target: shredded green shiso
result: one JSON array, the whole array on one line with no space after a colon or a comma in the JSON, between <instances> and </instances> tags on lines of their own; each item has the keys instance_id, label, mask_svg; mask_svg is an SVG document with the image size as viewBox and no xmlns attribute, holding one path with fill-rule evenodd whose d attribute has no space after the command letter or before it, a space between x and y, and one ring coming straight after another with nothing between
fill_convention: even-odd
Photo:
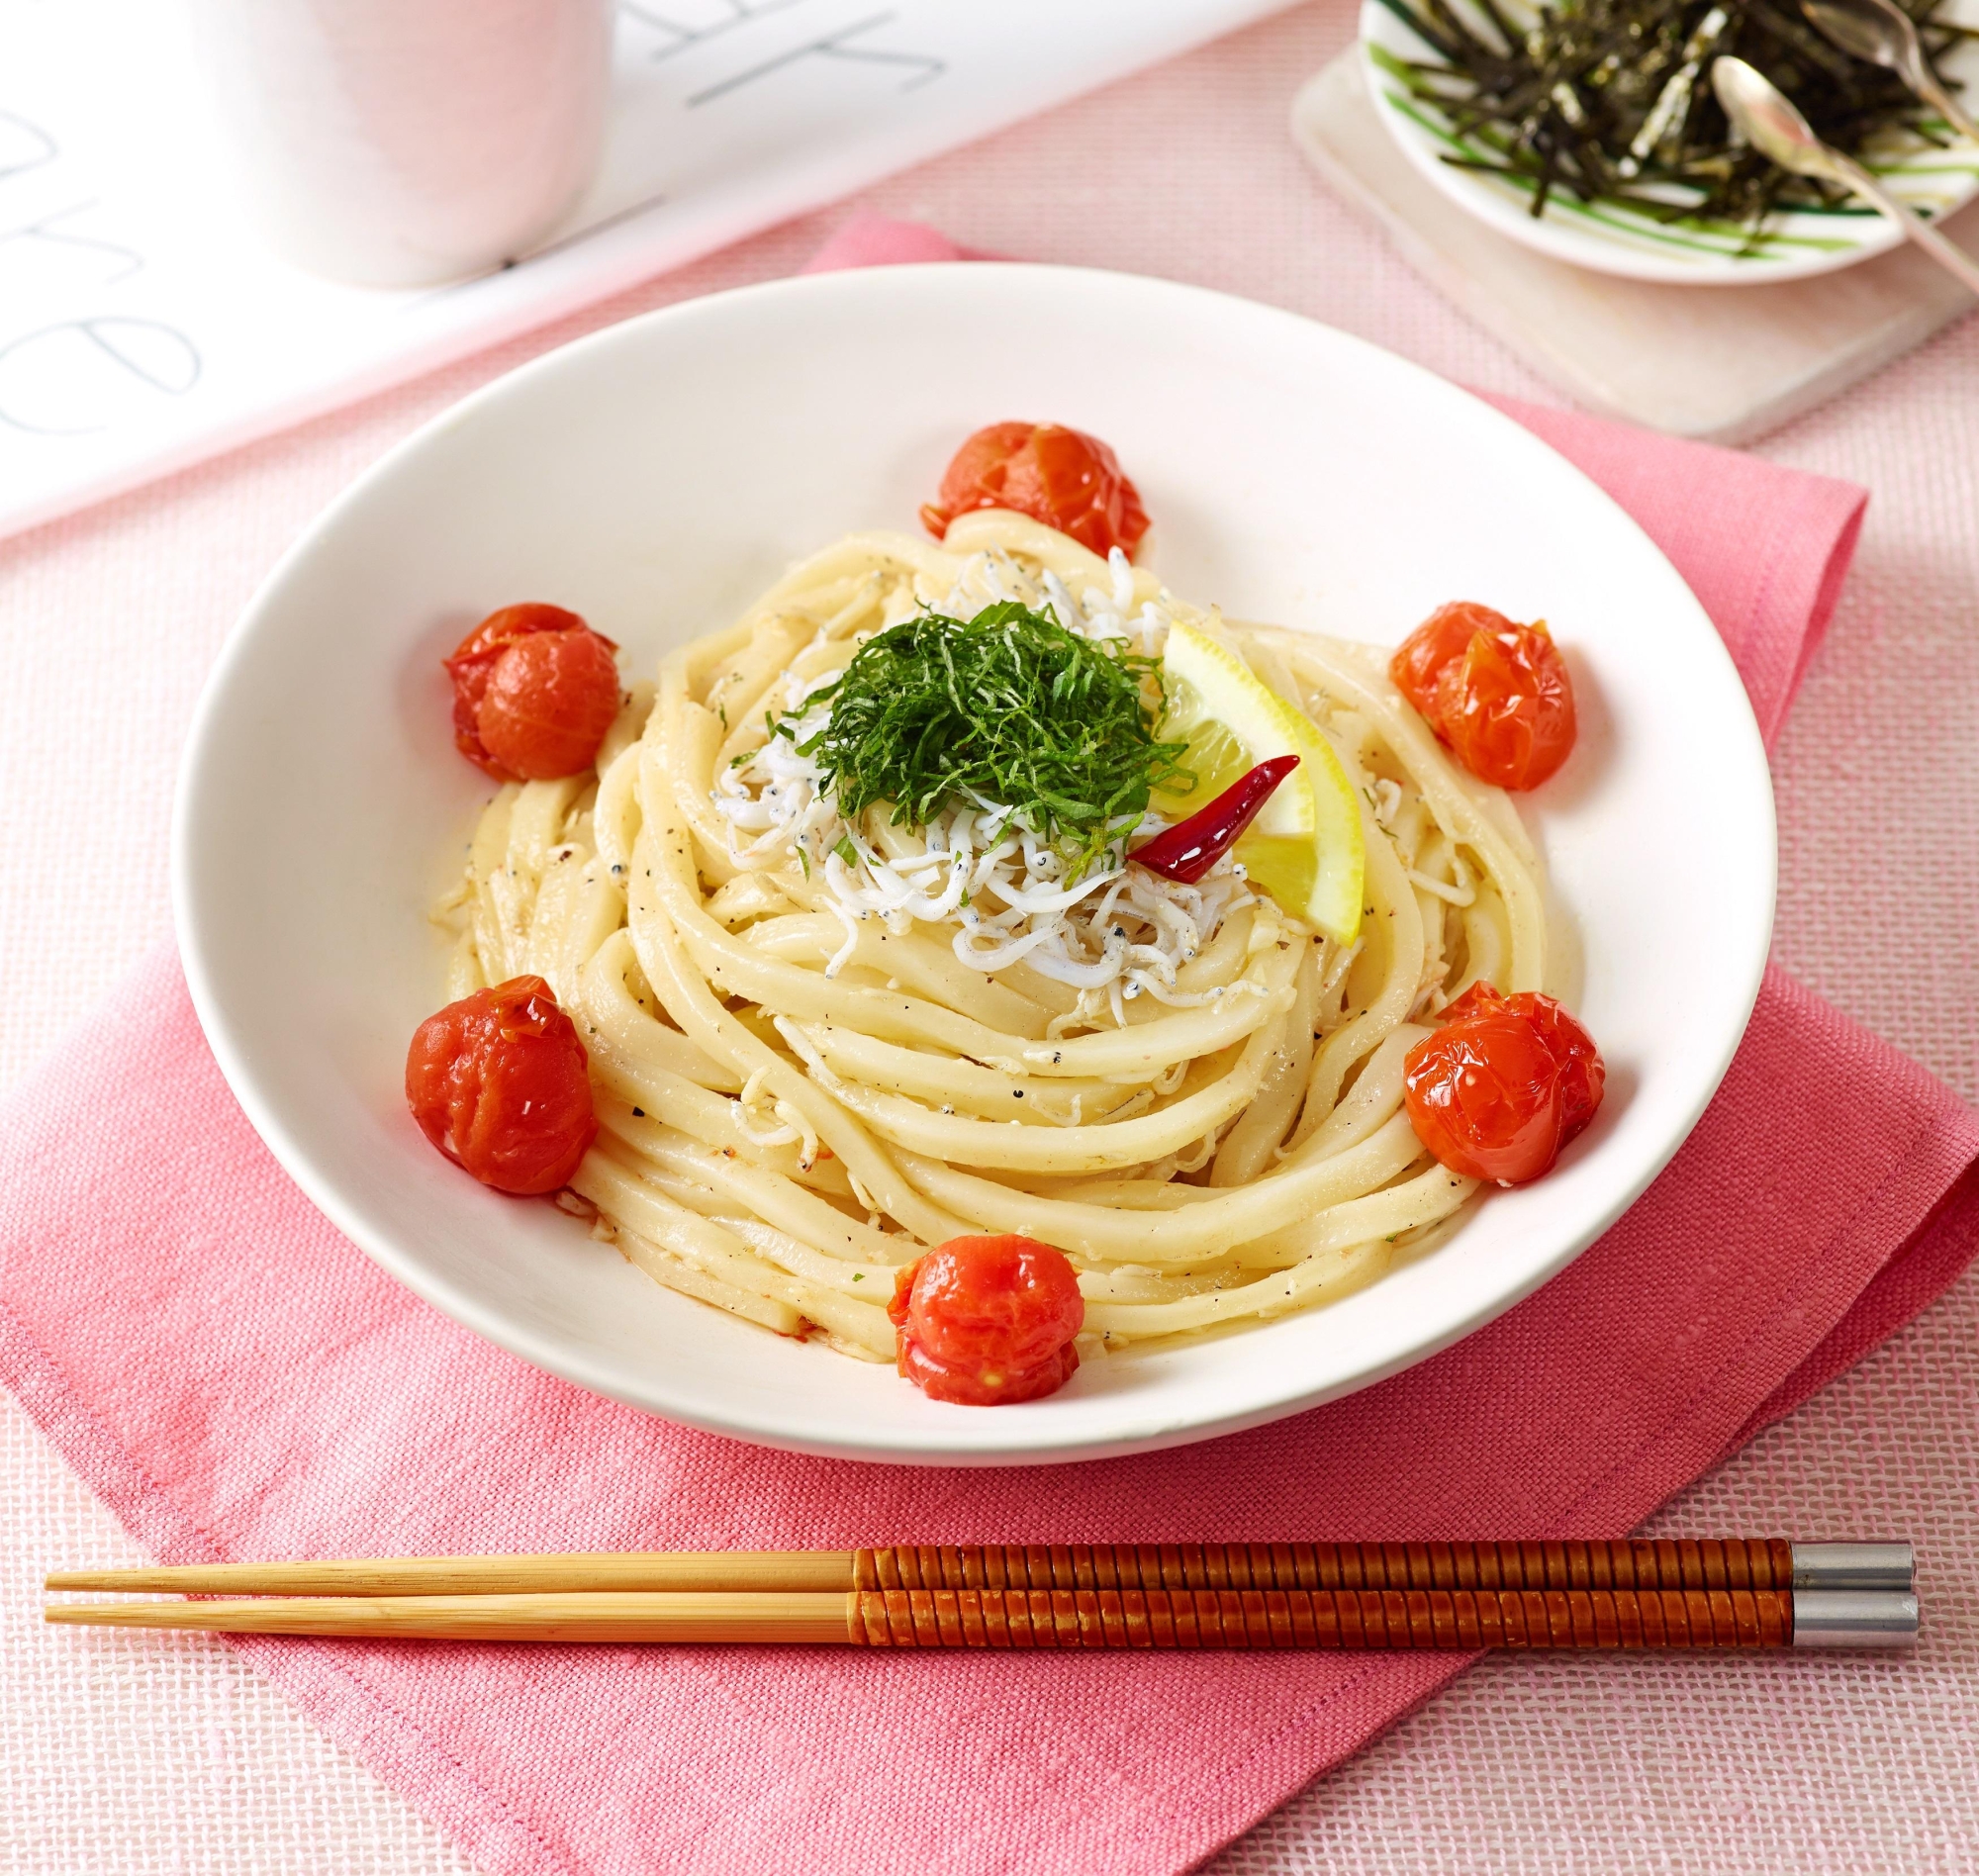
<instances>
[{"instance_id":1,"label":"shredded green shiso","mask_svg":"<svg viewBox=\"0 0 1979 1876\"><path fill-rule=\"evenodd\" d=\"M1848 201L1847 190L1784 172L1733 134L1707 78L1712 57L1733 53L1752 64L1792 99L1824 141L1861 158L1898 131L1943 145L1947 132L1895 74L1853 59L1813 31L1792 0L1566 0L1530 9L1508 0L1383 0L1438 55L1399 68L1414 96L1441 109L1476 153L1445 153L1445 163L1505 175L1530 187L1535 218L1555 191L1587 204L1606 200L1666 223L1720 222L1755 233L1776 209L1838 207ZM1918 24L1932 61L1973 30L1937 18L1944 0L1896 0Z\"/></svg>"},{"instance_id":2,"label":"shredded green shiso","mask_svg":"<svg viewBox=\"0 0 1979 1876\"><path fill-rule=\"evenodd\" d=\"M1133 653L1122 641L1087 639L1016 602L1002 602L965 621L929 610L893 626L864 645L834 682L771 725L816 763L839 815L850 823L874 803L891 803L893 824L925 825L953 805L990 803L1009 810L1010 819L1059 850L1075 877L1139 824L1156 787L1185 794L1193 781L1180 761L1186 745L1155 738L1164 703L1159 661ZM824 701L831 706L825 727L798 743L796 720Z\"/></svg>"}]
</instances>

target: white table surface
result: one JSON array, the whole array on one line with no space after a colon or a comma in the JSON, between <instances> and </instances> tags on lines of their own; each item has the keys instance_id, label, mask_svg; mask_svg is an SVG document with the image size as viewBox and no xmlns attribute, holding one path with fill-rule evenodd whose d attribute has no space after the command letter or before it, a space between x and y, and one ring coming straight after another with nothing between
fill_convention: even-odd
<instances>
[{"instance_id":1,"label":"white table surface","mask_svg":"<svg viewBox=\"0 0 1979 1876\"><path fill-rule=\"evenodd\" d=\"M1225 1851L1218 1871L1693 1872L1979 1870L1979 1276L1969 1276L1920 1322L1668 1509L1653 1530L1912 1536L1920 1545L1928 1639L1912 1660L1495 1658ZM847 210L786 227L541 335L0 547L0 955L7 969L0 1082L17 1080L167 924L166 833L173 767L203 673L226 628L278 555L330 497L408 430L492 375L559 339L680 297L791 271ZM1871 382L1757 446L1768 458L1864 482L1874 496L1854 574L1774 760L1782 820L1779 961L1975 1099L1979 1075L1979 321L1967 320ZM38 1574L53 1565L139 1560L136 1548L0 1395L0 1869L42 1876L464 1876L470 1867L423 1819L215 1642L45 1631L36 1620ZM1548 402L1545 388L1428 288L1305 171L1283 129L1292 91L1352 35L1353 5L1325 0L870 191L860 205L934 222L963 242L1032 258L1111 266L1202 282L1295 309L1384 344L1461 382Z\"/></svg>"}]
</instances>

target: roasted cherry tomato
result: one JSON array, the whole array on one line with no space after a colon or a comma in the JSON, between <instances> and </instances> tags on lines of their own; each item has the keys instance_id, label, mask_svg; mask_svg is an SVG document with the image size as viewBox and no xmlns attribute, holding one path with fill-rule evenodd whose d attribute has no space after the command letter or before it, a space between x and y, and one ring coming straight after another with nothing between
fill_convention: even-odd
<instances>
[{"instance_id":1,"label":"roasted cherry tomato","mask_svg":"<svg viewBox=\"0 0 1979 1876\"><path fill-rule=\"evenodd\" d=\"M1058 425L1004 422L978 431L963 444L943 475L938 503L921 508L922 522L939 539L959 514L999 508L1023 514L1069 535L1102 557L1117 545L1131 557L1150 524L1133 483L1124 474L1112 449L1091 435Z\"/></svg>"},{"instance_id":2,"label":"roasted cherry tomato","mask_svg":"<svg viewBox=\"0 0 1979 1876\"><path fill-rule=\"evenodd\" d=\"M1589 1032L1555 999L1539 992L1500 993L1490 983L1480 980L1446 1006L1437 1020L1446 1027L1479 1014L1509 1011L1533 1023L1559 1065L1562 1073L1562 1147L1584 1130L1600 1107L1605 1085L1605 1067Z\"/></svg>"},{"instance_id":3,"label":"roasted cherry tomato","mask_svg":"<svg viewBox=\"0 0 1979 1876\"><path fill-rule=\"evenodd\" d=\"M1600 1106L1605 1080L1605 1068L1588 1032L1555 999L1534 991L1503 995L1481 980L1445 1008L1442 1028L1410 1051L1404 1065L1407 1109L1418 1136L1441 1163L1460 1172L1508 1184L1525 1183L1550 1170L1562 1147L1584 1129Z\"/></svg>"},{"instance_id":4,"label":"roasted cherry tomato","mask_svg":"<svg viewBox=\"0 0 1979 1876\"><path fill-rule=\"evenodd\" d=\"M548 780L575 774L590 766L622 702L612 641L593 631L579 615L552 606L530 604L502 609L482 621L444 662L454 684L454 737L460 751L498 781Z\"/></svg>"},{"instance_id":5,"label":"roasted cherry tomato","mask_svg":"<svg viewBox=\"0 0 1979 1876\"><path fill-rule=\"evenodd\" d=\"M1516 792L1535 788L1555 773L1572 749L1576 726L1571 679L1558 651L1543 627L1517 624L1482 605L1461 602L1438 609L1397 650L1390 663L1390 677L1464 767L1484 781Z\"/></svg>"},{"instance_id":6,"label":"roasted cherry tomato","mask_svg":"<svg viewBox=\"0 0 1979 1876\"><path fill-rule=\"evenodd\" d=\"M1031 1400L1054 1392L1079 1366L1074 1340L1084 1322L1084 1301L1071 1264L1060 1251L1021 1235L957 1237L900 1270L888 1314L898 1331L898 1370L934 1400L984 1406Z\"/></svg>"},{"instance_id":7,"label":"roasted cherry tomato","mask_svg":"<svg viewBox=\"0 0 1979 1876\"><path fill-rule=\"evenodd\" d=\"M1534 1025L1561 1068L1561 1144L1562 1148L1590 1124L1601 1103L1605 1087L1605 1066L1588 1031L1555 999L1533 991L1509 996L1507 1005Z\"/></svg>"},{"instance_id":8,"label":"roasted cherry tomato","mask_svg":"<svg viewBox=\"0 0 1979 1876\"><path fill-rule=\"evenodd\" d=\"M1560 1151L1562 1104L1560 1067L1534 1025L1508 1010L1474 1015L1441 1029L1411 1049L1403 1063L1407 1112L1419 1139L1442 1165L1463 1175L1510 1185L1534 1180L1551 1168Z\"/></svg>"},{"instance_id":9,"label":"roasted cherry tomato","mask_svg":"<svg viewBox=\"0 0 1979 1876\"><path fill-rule=\"evenodd\" d=\"M525 975L452 1002L423 1023L413 1039L406 1067L406 1095L413 1115L430 1142L483 1183L516 1195L553 1192L568 1182L598 1132L584 1047L544 979Z\"/></svg>"},{"instance_id":10,"label":"roasted cherry tomato","mask_svg":"<svg viewBox=\"0 0 1979 1876\"><path fill-rule=\"evenodd\" d=\"M1472 984L1458 997L1449 1002L1435 1019L1439 1026L1447 1026L1474 1016L1501 1011L1507 1006L1507 998L1488 982L1480 979Z\"/></svg>"}]
</instances>

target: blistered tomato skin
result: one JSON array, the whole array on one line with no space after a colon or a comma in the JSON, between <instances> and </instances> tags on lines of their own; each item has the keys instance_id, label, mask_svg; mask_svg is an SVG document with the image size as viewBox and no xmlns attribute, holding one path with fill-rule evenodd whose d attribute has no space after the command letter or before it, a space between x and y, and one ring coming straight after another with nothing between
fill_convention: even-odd
<instances>
[{"instance_id":1,"label":"blistered tomato skin","mask_svg":"<svg viewBox=\"0 0 1979 1876\"><path fill-rule=\"evenodd\" d=\"M1447 1025L1462 1021L1472 1016L1500 1012L1507 1007L1508 999L1488 982L1480 979L1472 984L1458 997L1449 1002L1435 1019L1439 1025Z\"/></svg>"},{"instance_id":2,"label":"blistered tomato skin","mask_svg":"<svg viewBox=\"0 0 1979 1876\"><path fill-rule=\"evenodd\" d=\"M1562 1112L1561 1147L1580 1135L1600 1108L1605 1088L1605 1066L1589 1032L1557 1000L1537 992L1520 992L1505 999L1509 1008L1534 1025L1560 1068Z\"/></svg>"},{"instance_id":3,"label":"blistered tomato skin","mask_svg":"<svg viewBox=\"0 0 1979 1876\"><path fill-rule=\"evenodd\" d=\"M937 1248L900 1271L888 1313L897 1330L898 1370L931 1398L956 1404L988 1406L1036 1399L1055 1391L1079 1366L1074 1339L1084 1323L1084 1303L1071 1263L1054 1248L1020 1235L960 1237Z\"/></svg>"},{"instance_id":4,"label":"blistered tomato skin","mask_svg":"<svg viewBox=\"0 0 1979 1876\"><path fill-rule=\"evenodd\" d=\"M554 780L590 769L622 702L613 649L599 634L586 630L533 635L508 648L495 663L479 709L478 726L483 745L497 765L522 780Z\"/></svg>"},{"instance_id":5,"label":"blistered tomato skin","mask_svg":"<svg viewBox=\"0 0 1979 1876\"><path fill-rule=\"evenodd\" d=\"M1027 1368L1013 1370L993 1367L979 1372L935 1360L916 1343L902 1336L899 1344L897 1369L930 1399L963 1406L1011 1405L1042 1398L1056 1392L1079 1366L1077 1351L1071 1345Z\"/></svg>"},{"instance_id":6,"label":"blistered tomato skin","mask_svg":"<svg viewBox=\"0 0 1979 1876\"><path fill-rule=\"evenodd\" d=\"M580 615L554 606L530 604L503 609L485 618L444 662L454 687L454 737L460 752L498 781L549 780L582 772L591 763L622 701L612 641L591 629Z\"/></svg>"},{"instance_id":7,"label":"blistered tomato skin","mask_svg":"<svg viewBox=\"0 0 1979 1876\"><path fill-rule=\"evenodd\" d=\"M1467 649L1444 720L1447 739L1461 762L1481 779L1512 791L1533 790L1555 775L1571 752L1577 728L1571 681L1559 653L1548 634L1529 626L1515 625L1509 632L1477 634Z\"/></svg>"},{"instance_id":8,"label":"blistered tomato skin","mask_svg":"<svg viewBox=\"0 0 1979 1876\"><path fill-rule=\"evenodd\" d=\"M1577 725L1570 675L1550 636L1539 627L1517 624L1488 608L1462 601L1441 608L1406 640L1391 659L1389 675L1459 761L1481 780L1516 792L1536 788L1555 774L1573 748Z\"/></svg>"},{"instance_id":9,"label":"blistered tomato skin","mask_svg":"<svg viewBox=\"0 0 1979 1876\"><path fill-rule=\"evenodd\" d=\"M1605 1067L1590 1034L1557 1000L1539 992L1500 993L1489 982L1478 981L1444 1008L1438 1033L1417 1046L1404 1061L1409 1112L1419 1137L1444 1165L1470 1174L1518 1184L1550 1169L1560 1150L1586 1128L1600 1107L1605 1085ZM1528 1052L1509 1053L1496 1024L1522 1025L1555 1067L1558 1120L1556 1145L1535 1172L1523 1173L1470 1172L1479 1152L1504 1143L1511 1107L1496 1117L1497 1134L1483 1118L1481 1096L1466 1101L1458 1091L1480 1085L1461 1081L1461 1075L1474 1073L1477 1052L1499 1051L1494 1061L1517 1076Z\"/></svg>"},{"instance_id":10,"label":"blistered tomato skin","mask_svg":"<svg viewBox=\"0 0 1979 1876\"><path fill-rule=\"evenodd\" d=\"M1096 437L1059 425L1004 422L972 434L951 461L943 477L938 502L921 509L922 523L939 539L959 514L997 508L1023 514L1075 538L1103 557L1116 545L1131 557L1148 528L1148 517L1133 483L1125 476L1113 451Z\"/></svg>"},{"instance_id":11,"label":"blistered tomato skin","mask_svg":"<svg viewBox=\"0 0 1979 1876\"><path fill-rule=\"evenodd\" d=\"M1475 633L1511 629L1513 622L1492 609L1470 602L1454 602L1439 608L1403 641L1390 660L1390 677L1415 708L1435 726L1439 709L1439 688L1447 672L1460 661Z\"/></svg>"},{"instance_id":12,"label":"blistered tomato skin","mask_svg":"<svg viewBox=\"0 0 1979 1876\"><path fill-rule=\"evenodd\" d=\"M1532 1022L1561 1070L1562 1147L1584 1130L1600 1107L1605 1087L1605 1066L1589 1031L1555 999L1539 992L1500 993L1489 982L1478 980L1445 1007L1437 1021L1447 1026L1479 1014L1508 1011Z\"/></svg>"},{"instance_id":13,"label":"blistered tomato skin","mask_svg":"<svg viewBox=\"0 0 1979 1876\"><path fill-rule=\"evenodd\" d=\"M444 662L451 674L473 667L486 667L506 646L525 636L539 632L589 629L584 618L571 610L548 604L530 603L502 608L489 614L466 636Z\"/></svg>"},{"instance_id":14,"label":"blistered tomato skin","mask_svg":"<svg viewBox=\"0 0 1979 1876\"><path fill-rule=\"evenodd\" d=\"M500 609L483 619L443 662L454 689L453 722L457 749L477 765L490 770L492 762L479 736L479 711L496 660L509 645L529 634L585 628L585 622L578 614L550 605L526 604ZM503 774L497 780L516 779Z\"/></svg>"},{"instance_id":15,"label":"blistered tomato skin","mask_svg":"<svg viewBox=\"0 0 1979 1876\"><path fill-rule=\"evenodd\" d=\"M406 1096L413 1115L431 1144L483 1183L515 1195L555 1192L569 1181L598 1133L584 1046L544 979L526 975L472 993L435 1013L417 1029L407 1058Z\"/></svg>"},{"instance_id":16,"label":"blistered tomato skin","mask_svg":"<svg viewBox=\"0 0 1979 1876\"><path fill-rule=\"evenodd\" d=\"M1470 1016L1443 1028L1416 1045L1404 1060L1405 1106L1419 1139L1441 1164L1465 1176L1515 1186L1539 1177L1554 1165L1561 1145L1563 1109L1560 1067L1534 1024L1510 1009Z\"/></svg>"}]
</instances>

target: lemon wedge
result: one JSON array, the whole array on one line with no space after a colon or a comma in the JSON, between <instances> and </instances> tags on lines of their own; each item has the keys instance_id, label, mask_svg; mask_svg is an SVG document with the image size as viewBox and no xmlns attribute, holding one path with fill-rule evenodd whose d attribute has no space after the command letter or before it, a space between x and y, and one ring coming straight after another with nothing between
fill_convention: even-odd
<instances>
[{"instance_id":1,"label":"lemon wedge","mask_svg":"<svg viewBox=\"0 0 1979 1876\"><path fill-rule=\"evenodd\" d=\"M1253 883L1269 891L1282 907L1344 945L1353 941L1362 920L1365 856L1359 800L1338 759L1309 718L1263 683L1235 651L1194 626L1177 622L1170 630L1163 662L1167 707L1160 735L1186 743L1185 765L1196 777L1196 788L1187 796L1157 792L1154 805L1173 822L1199 809L1262 761L1289 752L1301 763L1277 788L1234 849Z\"/></svg>"}]
</instances>

